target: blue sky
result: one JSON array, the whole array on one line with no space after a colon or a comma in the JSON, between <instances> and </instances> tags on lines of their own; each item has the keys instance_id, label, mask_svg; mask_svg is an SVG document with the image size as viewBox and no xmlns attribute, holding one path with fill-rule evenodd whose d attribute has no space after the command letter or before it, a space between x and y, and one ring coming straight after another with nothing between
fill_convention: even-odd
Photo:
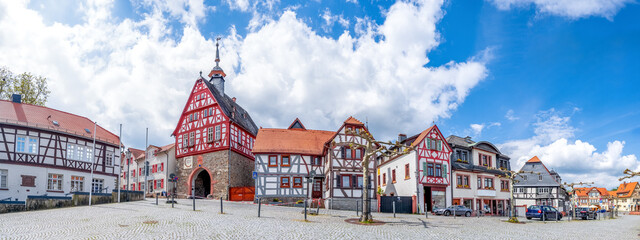
<instances>
[{"instance_id":1,"label":"blue sky","mask_svg":"<svg viewBox=\"0 0 640 240\"><path fill-rule=\"evenodd\" d=\"M13 30L6 26L0 36L18 36L0 46L5 53L0 62L17 72L30 71L51 78L53 92L49 105L96 119L115 132L119 123L124 123L125 144L142 149L145 137L138 130L151 127L151 144L162 145L172 142L170 135L199 70L206 72L213 66L214 37L222 36L222 66L227 73L228 94L234 96L251 114L258 126L284 128L297 116L310 128L332 130L350 115L369 122L371 129L378 138L393 139L399 133L415 134L436 122L445 135L455 134L493 142L512 157L512 167L519 168L524 161L536 155L568 180L592 180L611 188L624 168L639 170L640 140L640 96L637 90L640 83L640 23L640 4L630 0L596 1L586 8L580 0L553 4L535 0L439 1L277 1L226 0L222 1L135 1L117 0L93 3L45 1L0 3L0 10L16 14L0 19L0 26L24 25ZM71 84L101 93L86 95L87 101L73 101ZM48 45L58 46L68 51L46 51Z\"/></svg>"}]
</instances>

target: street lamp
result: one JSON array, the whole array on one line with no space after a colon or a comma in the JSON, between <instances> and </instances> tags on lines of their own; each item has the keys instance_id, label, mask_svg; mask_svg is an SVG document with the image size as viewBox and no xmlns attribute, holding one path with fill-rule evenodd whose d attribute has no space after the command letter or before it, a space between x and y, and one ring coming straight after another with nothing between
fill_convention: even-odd
<instances>
[{"instance_id":1,"label":"street lamp","mask_svg":"<svg viewBox=\"0 0 640 240\"><path fill-rule=\"evenodd\" d=\"M309 195L309 186L311 182L312 184L314 177L315 179L316 174L315 170L311 170L306 178L307 178L307 191L305 195L304 208L305 217L305 221L307 221L307 203Z\"/></svg>"}]
</instances>

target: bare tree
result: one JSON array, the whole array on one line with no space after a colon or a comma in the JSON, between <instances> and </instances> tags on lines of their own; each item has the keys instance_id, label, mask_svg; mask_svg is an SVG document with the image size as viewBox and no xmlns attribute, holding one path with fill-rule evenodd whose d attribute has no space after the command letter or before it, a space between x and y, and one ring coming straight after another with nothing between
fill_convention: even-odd
<instances>
[{"instance_id":1,"label":"bare tree","mask_svg":"<svg viewBox=\"0 0 640 240\"><path fill-rule=\"evenodd\" d=\"M514 223L518 223L519 221L515 212L515 206L513 190L514 192L514 183L516 183L520 181L515 178L525 173L536 174L540 175L541 174L536 172L530 171L519 171L507 170L503 168L499 168L501 169L496 169L503 172L503 176L510 179L511 184L510 191L510 206L511 204L510 215L511 215L508 221ZM490 167L489 169L495 169Z\"/></svg>"},{"instance_id":2,"label":"bare tree","mask_svg":"<svg viewBox=\"0 0 640 240\"><path fill-rule=\"evenodd\" d=\"M638 176L640 176L640 172L636 172L632 171L629 169L625 169L623 172L624 175L627 175L620 178L619 177L619 181L621 181L628 178L632 178Z\"/></svg>"},{"instance_id":3,"label":"bare tree","mask_svg":"<svg viewBox=\"0 0 640 240\"><path fill-rule=\"evenodd\" d=\"M376 157L381 156L391 158L407 154L415 147L408 147L398 142L392 143L391 141L385 142L375 140L371 134L367 131L355 131L348 129L344 132L364 139L365 143L358 143L354 141L349 142L349 147L352 149L361 148L365 149L362 161L363 182L362 191L362 215L359 221L363 223L371 223L373 220L370 210L369 185L369 165Z\"/></svg>"}]
</instances>

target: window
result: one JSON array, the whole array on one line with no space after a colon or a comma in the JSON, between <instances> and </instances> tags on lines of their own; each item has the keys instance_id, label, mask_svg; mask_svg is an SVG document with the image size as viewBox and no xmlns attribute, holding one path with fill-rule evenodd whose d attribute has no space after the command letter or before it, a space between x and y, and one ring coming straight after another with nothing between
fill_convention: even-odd
<instances>
[{"instance_id":1,"label":"window","mask_svg":"<svg viewBox=\"0 0 640 240\"><path fill-rule=\"evenodd\" d=\"M442 177L442 165L440 164L435 164L435 176L438 177Z\"/></svg>"},{"instance_id":2,"label":"window","mask_svg":"<svg viewBox=\"0 0 640 240\"><path fill-rule=\"evenodd\" d=\"M383 178L382 176L383 180L382 178L382 184L383 186L386 185L386 173L383 173Z\"/></svg>"},{"instance_id":3,"label":"window","mask_svg":"<svg viewBox=\"0 0 640 240\"><path fill-rule=\"evenodd\" d=\"M357 188L363 188L363 176L357 176L356 179L357 179L356 184Z\"/></svg>"},{"instance_id":4,"label":"window","mask_svg":"<svg viewBox=\"0 0 640 240\"><path fill-rule=\"evenodd\" d=\"M293 177L293 188L302 188L302 177Z\"/></svg>"},{"instance_id":5,"label":"window","mask_svg":"<svg viewBox=\"0 0 640 240\"><path fill-rule=\"evenodd\" d=\"M4 169L0 169L0 189L4 189L8 188L8 182L7 184L8 174L8 170Z\"/></svg>"},{"instance_id":6,"label":"window","mask_svg":"<svg viewBox=\"0 0 640 240\"><path fill-rule=\"evenodd\" d=\"M156 185L156 189L158 189L162 188L162 183L163 182L159 181L154 180L154 181Z\"/></svg>"},{"instance_id":7,"label":"window","mask_svg":"<svg viewBox=\"0 0 640 240\"><path fill-rule=\"evenodd\" d=\"M62 191L63 183L63 175L59 174L50 174L52 173L48 174L48 179L47 190L54 191Z\"/></svg>"},{"instance_id":8,"label":"window","mask_svg":"<svg viewBox=\"0 0 640 240\"><path fill-rule=\"evenodd\" d=\"M289 167L290 165L290 156L288 155L282 155L281 160L281 166L285 167Z\"/></svg>"},{"instance_id":9,"label":"window","mask_svg":"<svg viewBox=\"0 0 640 240\"><path fill-rule=\"evenodd\" d=\"M396 183L396 171L394 168L392 171L392 183Z\"/></svg>"},{"instance_id":10,"label":"window","mask_svg":"<svg viewBox=\"0 0 640 240\"><path fill-rule=\"evenodd\" d=\"M106 153L105 163L108 167L109 166L113 165L113 162L114 152L108 151Z\"/></svg>"},{"instance_id":11,"label":"window","mask_svg":"<svg viewBox=\"0 0 640 240\"><path fill-rule=\"evenodd\" d=\"M539 175L539 181L542 181L542 175Z\"/></svg>"},{"instance_id":12,"label":"window","mask_svg":"<svg viewBox=\"0 0 640 240\"><path fill-rule=\"evenodd\" d=\"M37 137L25 136L17 136L16 139L16 152L24 153L37 154L38 152L38 139Z\"/></svg>"},{"instance_id":13,"label":"window","mask_svg":"<svg viewBox=\"0 0 640 240\"><path fill-rule=\"evenodd\" d=\"M462 181L462 177L461 175L457 175L456 180L457 180L456 184L457 182L457 187L461 187L463 186Z\"/></svg>"},{"instance_id":14,"label":"window","mask_svg":"<svg viewBox=\"0 0 640 240\"><path fill-rule=\"evenodd\" d=\"M493 179L491 178L484 178L484 189L494 189L493 184Z\"/></svg>"},{"instance_id":15,"label":"window","mask_svg":"<svg viewBox=\"0 0 640 240\"><path fill-rule=\"evenodd\" d=\"M345 152L345 159L352 159L352 149L346 147L344 148Z\"/></svg>"},{"instance_id":16,"label":"window","mask_svg":"<svg viewBox=\"0 0 640 240\"><path fill-rule=\"evenodd\" d=\"M182 143L182 147L185 148L188 146L188 139L187 134L183 134L182 141L183 139Z\"/></svg>"},{"instance_id":17,"label":"window","mask_svg":"<svg viewBox=\"0 0 640 240\"><path fill-rule=\"evenodd\" d=\"M80 176L71 176L71 192L80 192L84 191L84 177Z\"/></svg>"},{"instance_id":18,"label":"window","mask_svg":"<svg viewBox=\"0 0 640 240\"><path fill-rule=\"evenodd\" d=\"M88 162L94 161L94 159L92 155L93 155L93 150L92 146L90 149L90 147L86 147L86 155L84 160Z\"/></svg>"},{"instance_id":19,"label":"window","mask_svg":"<svg viewBox=\"0 0 640 240\"><path fill-rule=\"evenodd\" d=\"M410 179L410 169L409 164L406 164L405 167L405 179Z\"/></svg>"},{"instance_id":20,"label":"window","mask_svg":"<svg viewBox=\"0 0 640 240\"><path fill-rule=\"evenodd\" d=\"M290 177L281 177L280 186L282 188L288 188L290 187L289 178Z\"/></svg>"},{"instance_id":21,"label":"window","mask_svg":"<svg viewBox=\"0 0 640 240\"><path fill-rule=\"evenodd\" d=\"M525 175L524 174L523 179L526 181L527 180L527 176Z\"/></svg>"},{"instance_id":22,"label":"window","mask_svg":"<svg viewBox=\"0 0 640 240\"><path fill-rule=\"evenodd\" d=\"M66 158L69 159L75 159L75 145L73 144L67 144Z\"/></svg>"},{"instance_id":23,"label":"window","mask_svg":"<svg viewBox=\"0 0 640 240\"><path fill-rule=\"evenodd\" d=\"M92 184L92 192L102 192L103 188L104 180L102 179L95 179L94 177Z\"/></svg>"},{"instance_id":24,"label":"window","mask_svg":"<svg viewBox=\"0 0 640 240\"><path fill-rule=\"evenodd\" d=\"M321 157L312 157L312 165L317 165L315 166L320 165L321 165L320 158Z\"/></svg>"},{"instance_id":25,"label":"window","mask_svg":"<svg viewBox=\"0 0 640 240\"><path fill-rule=\"evenodd\" d=\"M268 166L271 167L277 167L277 156L275 155L270 155L269 157L269 161Z\"/></svg>"},{"instance_id":26,"label":"window","mask_svg":"<svg viewBox=\"0 0 640 240\"><path fill-rule=\"evenodd\" d=\"M362 157L362 153L361 155L362 150L360 149L355 149L355 159L361 159Z\"/></svg>"},{"instance_id":27,"label":"window","mask_svg":"<svg viewBox=\"0 0 640 240\"><path fill-rule=\"evenodd\" d=\"M190 134L189 132L189 147L194 146L195 144L195 132L191 132Z\"/></svg>"},{"instance_id":28,"label":"window","mask_svg":"<svg viewBox=\"0 0 640 240\"><path fill-rule=\"evenodd\" d=\"M207 142L212 142L213 140L213 127L209 127L207 131Z\"/></svg>"},{"instance_id":29,"label":"window","mask_svg":"<svg viewBox=\"0 0 640 240\"><path fill-rule=\"evenodd\" d=\"M481 177L477 177L477 188L480 189L482 188L482 179Z\"/></svg>"},{"instance_id":30,"label":"window","mask_svg":"<svg viewBox=\"0 0 640 240\"><path fill-rule=\"evenodd\" d=\"M504 180L501 180L501 191L509 191L509 182Z\"/></svg>"},{"instance_id":31,"label":"window","mask_svg":"<svg viewBox=\"0 0 640 240\"><path fill-rule=\"evenodd\" d=\"M428 163L427 166L427 173L428 171L427 175L430 176L434 176L434 164L432 163Z\"/></svg>"},{"instance_id":32,"label":"window","mask_svg":"<svg viewBox=\"0 0 640 240\"><path fill-rule=\"evenodd\" d=\"M221 139L221 127L222 126L218 125L216 126L215 127L215 140L218 141Z\"/></svg>"},{"instance_id":33,"label":"window","mask_svg":"<svg viewBox=\"0 0 640 240\"><path fill-rule=\"evenodd\" d=\"M343 175L341 176L342 178L342 188L351 188L351 175Z\"/></svg>"}]
</instances>

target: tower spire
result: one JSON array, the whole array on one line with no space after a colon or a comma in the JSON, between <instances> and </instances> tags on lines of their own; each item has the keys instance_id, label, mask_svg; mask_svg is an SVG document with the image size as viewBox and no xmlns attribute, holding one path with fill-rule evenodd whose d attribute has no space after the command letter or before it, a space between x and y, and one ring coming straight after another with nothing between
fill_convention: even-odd
<instances>
[{"instance_id":1,"label":"tower spire","mask_svg":"<svg viewBox=\"0 0 640 240\"><path fill-rule=\"evenodd\" d=\"M219 42L221 39L222 38L218 37L216 39L216 56L215 61L216 63L216 67L219 67L220 58L219 57Z\"/></svg>"}]
</instances>

